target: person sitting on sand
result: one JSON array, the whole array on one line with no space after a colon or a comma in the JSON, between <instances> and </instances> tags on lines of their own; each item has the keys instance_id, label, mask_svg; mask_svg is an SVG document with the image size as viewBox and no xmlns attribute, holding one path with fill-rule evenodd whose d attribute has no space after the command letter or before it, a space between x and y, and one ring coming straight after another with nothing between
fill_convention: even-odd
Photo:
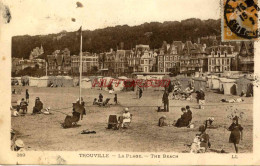
<instances>
[{"instance_id":1,"label":"person sitting on sand","mask_svg":"<svg viewBox=\"0 0 260 166\"><path fill-rule=\"evenodd\" d=\"M164 114L163 116L159 118L158 126L160 127L167 126L169 125L164 121L166 120L166 116Z\"/></svg>"},{"instance_id":2,"label":"person sitting on sand","mask_svg":"<svg viewBox=\"0 0 260 166\"><path fill-rule=\"evenodd\" d=\"M191 151L189 152L194 153L205 153L210 146L211 146L209 140L209 136L206 132L207 125L207 121L206 120L206 125L201 125L199 128L200 133L196 135L192 144L191 145Z\"/></svg>"},{"instance_id":3,"label":"person sitting on sand","mask_svg":"<svg viewBox=\"0 0 260 166\"><path fill-rule=\"evenodd\" d=\"M81 98L81 105L84 106L85 106L85 103L82 97ZM76 103L80 103L80 99L78 98L76 102Z\"/></svg>"},{"instance_id":4,"label":"person sitting on sand","mask_svg":"<svg viewBox=\"0 0 260 166\"><path fill-rule=\"evenodd\" d=\"M14 110L12 116L15 117L19 116L20 115L18 111L16 110Z\"/></svg>"},{"instance_id":5,"label":"person sitting on sand","mask_svg":"<svg viewBox=\"0 0 260 166\"><path fill-rule=\"evenodd\" d=\"M85 107L85 103L82 97L81 98L81 105L82 105L84 109L83 110L81 118L83 118L83 115L86 115L86 109L84 107ZM78 104L80 104L80 99L78 98L76 102ZM75 111L74 107L73 109L73 113Z\"/></svg>"},{"instance_id":6,"label":"person sitting on sand","mask_svg":"<svg viewBox=\"0 0 260 166\"><path fill-rule=\"evenodd\" d=\"M39 97L36 97L35 104L35 106L33 108L33 113L32 114L40 113L43 108L43 103L41 102Z\"/></svg>"},{"instance_id":7,"label":"person sitting on sand","mask_svg":"<svg viewBox=\"0 0 260 166\"><path fill-rule=\"evenodd\" d=\"M94 98L93 105L98 105L97 98Z\"/></svg>"},{"instance_id":8,"label":"person sitting on sand","mask_svg":"<svg viewBox=\"0 0 260 166\"><path fill-rule=\"evenodd\" d=\"M177 121L175 125L175 127L187 127L189 125L189 121L190 119L185 108L181 108L181 110L183 113L179 119Z\"/></svg>"},{"instance_id":9,"label":"person sitting on sand","mask_svg":"<svg viewBox=\"0 0 260 166\"><path fill-rule=\"evenodd\" d=\"M27 113L27 108L28 104L24 99L23 97L20 103L20 109L22 109L23 113Z\"/></svg>"},{"instance_id":10,"label":"person sitting on sand","mask_svg":"<svg viewBox=\"0 0 260 166\"><path fill-rule=\"evenodd\" d=\"M52 108L48 107L44 109L40 112L46 115L52 114L50 113L50 109Z\"/></svg>"},{"instance_id":11,"label":"person sitting on sand","mask_svg":"<svg viewBox=\"0 0 260 166\"><path fill-rule=\"evenodd\" d=\"M209 147L210 149L211 144L210 146L209 137L210 136L206 133L207 125L207 121L205 122L206 124L199 127L200 134L199 135L200 143L200 147L205 148L205 153Z\"/></svg>"},{"instance_id":12,"label":"person sitting on sand","mask_svg":"<svg viewBox=\"0 0 260 166\"><path fill-rule=\"evenodd\" d=\"M20 152L24 151L24 143L21 139L17 139L15 142L13 150L15 151L19 151Z\"/></svg>"},{"instance_id":13,"label":"person sitting on sand","mask_svg":"<svg viewBox=\"0 0 260 166\"><path fill-rule=\"evenodd\" d=\"M128 108L126 108L124 109L125 113L124 111L122 118L123 117L122 127L124 127L131 122L131 115Z\"/></svg>"}]
</instances>

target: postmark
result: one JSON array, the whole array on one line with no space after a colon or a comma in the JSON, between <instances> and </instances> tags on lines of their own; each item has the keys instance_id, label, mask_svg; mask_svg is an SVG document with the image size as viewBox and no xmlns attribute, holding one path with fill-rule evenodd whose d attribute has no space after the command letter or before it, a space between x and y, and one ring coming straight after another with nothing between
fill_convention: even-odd
<instances>
[{"instance_id":1,"label":"postmark","mask_svg":"<svg viewBox=\"0 0 260 166\"><path fill-rule=\"evenodd\" d=\"M258 22L259 22L258 15L259 10L260 10L258 6L257 0L224 0L223 3L223 17L222 32L222 36L224 41L237 40L255 40L257 39L259 35Z\"/></svg>"}]
</instances>

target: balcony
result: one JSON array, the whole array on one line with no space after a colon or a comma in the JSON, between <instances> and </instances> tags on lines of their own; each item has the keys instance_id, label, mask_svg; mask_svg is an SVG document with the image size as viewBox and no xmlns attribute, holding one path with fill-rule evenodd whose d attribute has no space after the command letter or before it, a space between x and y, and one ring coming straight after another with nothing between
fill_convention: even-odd
<instances>
[{"instance_id":1,"label":"balcony","mask_svg":"<svg viewBox=\"0 0 260 166\"><path fill-rule=\"evenodd\" d=\"M181 67L203 67L203 65L201 64L180 64Z\"/></svg>"}]
</instances>

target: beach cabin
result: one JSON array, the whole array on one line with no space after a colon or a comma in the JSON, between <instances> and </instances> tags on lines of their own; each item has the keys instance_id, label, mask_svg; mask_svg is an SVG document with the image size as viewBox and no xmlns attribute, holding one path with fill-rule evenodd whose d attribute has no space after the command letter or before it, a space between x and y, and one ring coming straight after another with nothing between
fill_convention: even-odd
<instances>
[{"instance_id":1,"label":"beach cabin","mask_svg":"<svg viewBox=\"0 0 260 166\"><path fill-rule=\"evenodd\" d=\"M225 78L227 79L222 79L221 81L222 87L223 85L224 94L227 95L236 95L236 81L235 79L231 79Z\"/></svg>"},{"instance_id":2,"label":"beach cabin","mask_svg":"<svg viewBox=\"0 0 260 166\"><path fill-rule=\"evenodd\" d=\"M219 77L214 75L210 75L212 76L207 76L207 86L209 89L213 89L214 90L219 89Z\"/></svg>"},{"instance_id":3,"label":"beach cabin","mask_svg":"<svg viewBox=\"0 0 260 166\"><path fill-rule=\"evenodd\" d=\"M38 82L37 87L48 87L50 80L49 82L49 77L47 76L42 77L38 78Z\"/></svg>"},{"instance_id":4,"label":"beach cabin","mask_svg":"<svg viewBox=\"0 0 260 166\"><path fill-rule=\"evenodd\" d=\"M91 89L92 88L92 84L90 79L88 78L83 78L81 82L81 87L85 89Z\"/></svg>"},{"instance_id":5,"label":"beach cabin","mask_svg":"<svg viewBox=\"0 0 260 166\"><path fill-rule=\"evenodd\" d=\"M193 81L191 78L187 77L178 77L180 78L176 77L177 78L177 82L179 82L181 86L181 89L183 92L186 88L190 87Z\"/></svg>"},{"instance_id":6,"label":"beach cabin","mask_svg":"<svg viewBox=\"0 0 260 166\"><path fill-rule=\"evenodd\" d=\"M73 85L73 78L72 78L69 76L64 76L61 78L62 86L63 87L72 87Z\"/></svg>"},{"instance_id":7,"label":"beach cabin","mask_svg":"<svg viewBox=\"0 0 260 166\"><path fill-rule=\"evenodd\" d=\"M39 79L35 77L29 77L29 86L37 87L38 85L38 84L39 80L38 82Z\"/></svg>"},{"instance_id":8,"label":"beach cabin","mask_svg":"<svg viewBox=\"0 0 260 166\"><path fill-rule=\"evenodd\" d=\"M203 77L199 77L197 78L193 78L194 83L193 81L193 83L195 92L196 91L198 91L202 89L204 91L205 91L207 86L207 82L206 79L202 78Z\"/></svg>"},{"instance_id":9,"label":"beach cabin","mask_svg":"<svg viewBox=\"0 0 260 166\"><path fill-rule=\"evenodd\" d=\"M237 95L239 95L239 97L242 93L242 91L245 95L246 93L246 96L253 96L253 78L248 77L244 76L236 80L237 87L236 92L237 90Z\"/></svg>"}]
</instances>

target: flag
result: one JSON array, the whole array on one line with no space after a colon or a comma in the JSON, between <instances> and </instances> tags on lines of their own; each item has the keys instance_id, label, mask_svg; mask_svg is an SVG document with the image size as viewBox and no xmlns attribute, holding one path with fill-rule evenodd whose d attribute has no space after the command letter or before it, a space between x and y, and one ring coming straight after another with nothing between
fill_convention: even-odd
<instances>
[{"instance_id":1,"label":"flag","mask_svg":"<svg viewBox=\"0 0 260 166\"><path fill-rule=\"evenodd\" d=\"M76 33L77 36L82 35L82 25L80 28Z\"/></svg>"}]
</instances>

